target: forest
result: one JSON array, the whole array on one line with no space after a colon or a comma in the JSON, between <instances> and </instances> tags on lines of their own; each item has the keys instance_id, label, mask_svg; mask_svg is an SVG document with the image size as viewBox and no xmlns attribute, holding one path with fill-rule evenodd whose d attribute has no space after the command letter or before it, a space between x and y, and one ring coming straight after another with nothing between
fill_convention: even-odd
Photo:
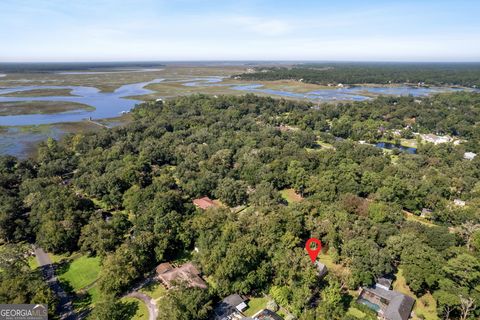
<instances>
[{"instance_id":1,"label":"forest","mask_svg":"<svg viewBox=\"0 0 480 320\"><path fill-rule=\"evenodd\" d=\"M357 319L346 313L352 301L352 291L363 285L372 285L379 276L401 271L410 290L418 297L433 296L438 317L444 319L479 319L480 309L480 158L464 159L464 151L480 152L480 95L473 93L452 93L419 99L411 97L382 97L371 101L320 105L251 95L237 97L197 95L141 104L132 111L134 120L128 125L93 133L74 133L59 141L50 139L42 143L35 158L22 160L7 156L0 157L0 303L48 302L53 310L57 301L39 273L28 268L29 244L35 243L51 253L80 252L101 258L100 288L102 299L91 312L91 319L123 319L119 297L154 269L156 265L174 258L181 252L197 249L192 258L210 284L207 290L180 288L170 291L162 303L158 319L209 319L216 302L233 293L256 295L267 293L298 319ZM448 134L464 140L460 145L420 143L415 154L388 152L359 140L374 142L389 138L392 130L400 130L405 137L415 132ZM342 268L319 281L304 249L305 241L311 237L321 238L325 253ZM220 200L223 206L202 211L194 207L191 200L204 196ZM288 203L279 192L291 188L304 198L299 203ZM331 81L344 81L345 73L333 71ZM427 220L419 217L425 208L432 214ZM465 206L454 205L455 198L465 201ZM294 68L292 72L309 71L305 68ZM270 76L268 72L249 75ZM241 205L244 210L230 210ZM390 71L386 68L385 82Z\"/></svg>"},{"instance_id":2,"label":"forest","mask_svg":"<svg viewBox=\"0 0 480 320\"><path fill-rule=\"evenodd\" d=\"M480 64L476 63L311 63L309 64L299 64L289 68L285 67L259 67L255 68L255 72L239 74L234 77L246 80L280 80L284 79L299 80L309 83L325 85L331 84L335 85L340 84L347 84L351 85L358 84L400 84L407 83L416 85L420 83L424 85L456 85L468 87L480 87Z\"/></svg>"}]
</instances>

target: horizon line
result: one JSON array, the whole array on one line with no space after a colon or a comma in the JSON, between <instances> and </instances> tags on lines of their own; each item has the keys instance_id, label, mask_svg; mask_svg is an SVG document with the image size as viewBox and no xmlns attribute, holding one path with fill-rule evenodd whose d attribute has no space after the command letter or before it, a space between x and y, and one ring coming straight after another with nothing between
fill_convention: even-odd
<instances>
[{"instance_id":1,"label":"horizon line","mask_svg":"<svg viewBox=\"0 0 480 320\"><path fill-rule=\"evenodd\" d=\"M327 63L480 63L480 60L327 60L305 59L270 59L272 60L264 59L204 59L200 60L192 59L182 59L176 60L172 59L158 60L117 60L112 60L39 60L17 61L0 61L0 64L41 63L164 63L207 62L268 62L281 63L304 62Z\"/></svg>"}]
</instances>

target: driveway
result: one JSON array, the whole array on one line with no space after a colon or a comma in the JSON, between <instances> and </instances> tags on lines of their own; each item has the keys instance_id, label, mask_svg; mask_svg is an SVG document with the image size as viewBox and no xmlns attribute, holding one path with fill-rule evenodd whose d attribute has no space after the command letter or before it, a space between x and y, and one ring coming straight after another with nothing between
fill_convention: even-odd
<instances>
[{"instance_id":1,"label":"driveway","mask_svg":"<svg viewBox=\"0 0 480 320\"><path fill-rule=\"evenodd\" d=\"M35 251L36 258L40 268L46 281L50 287L55 293L59 300L59 304L56 311L60 319L65 320L77 320L78 318L73 308L71 297L64 291L55 275L54 267L50 258L46 252L42 249L36 246Z\"/></svg>"},{"instance_id":2,"label":"driveway","mask_svg":"<svg viewBox=\"0 0 480 320\"><path fill-rule=\"evenodd\" d=\"M147 307L149 314L149 320L156 320L158 315L158 312L157 307L155 302L152 298L147 295L137 291L134 291L126 295L126 297L130 297L138 299L144 302Z\"/></svg>"}]
</instances>

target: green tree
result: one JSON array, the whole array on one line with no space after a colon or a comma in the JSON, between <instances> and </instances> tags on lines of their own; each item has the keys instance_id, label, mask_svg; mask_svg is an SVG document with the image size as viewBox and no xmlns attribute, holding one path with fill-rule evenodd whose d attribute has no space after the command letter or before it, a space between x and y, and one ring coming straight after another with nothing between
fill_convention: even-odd
<instances>
[{"instance_id":1,"label":"green tree","mask_svg":"<svg viewBox=\"0 0 480 320\"><path fill-rule=\"evenodd\" d=\"M162 300L162 308L159 308L158 320L170 320L172 319L185 320L198 319L196 320L208 319L209 316L212 310L212 302L207 291L196 288L188 288L180 286L182 287L171 290L169 290L166 296Z\"/></svg>"},{"instance_id":2,"label":"green tree","mask_svg":"<svg viewBox=\"0 0 480 320\"><path fill-rule=\"evenodd\" d=\"M240 180L235 180L231 178L226 178L221 180L216 190L215 191L215 195L223 202L229 206L236 206L244 204L248 200L247 187L246 183Z\"/></svg>"},{"instance_id":3,"label":"green tree","mask_svg":"<svg viewBox=\"0 0 480 320\"><path fill-rule=\"evenodd\" d=\"M96 303L92 313L90 314L89 319L96 320L125 320L132 319L135 315L138 308L138 302L123 302L118 299L112 295L105 295L100 301Z\"/></svg>"},{"instance_id":4,"label":"green tree","mask_svg":"<svg viewBox=\"0 0 480 320\"><path fill-rule=\"evenodd\" d=\"M35 270L31 270L27 259L31 250L27 245L15 244L5 244L0 247L0 301L3 303L15 304L37 303L48 304L49 315L53 316L55 312L57 303L57 298L48 286L41 274L39 269Z\"/></svg>"},{"instance_id":5,"label":"green tree","mask_svg":"<svg viewBox=\"0 0 480 320\"><path fill-rule=\"evenodd\" d=\"M403 270L408 286L416 293L422 293L428 290L435 289L438 285L438 281L443 278L444 274L442 267L444 266L445 262L439 253L427 245L419 243L414 246L406 247L401 255L401 261L400 266Z\"/></svg>"},{"instance_id":6,"label":"green tree","mask_svg":"<svg viewBox=\"0 0 480 320\"><path fill-rule=\"evenodd\" d=\"M473 288L478 285L480 285L480 260L476 257L469 254L461 254L447 261L447 262L443 269L449 278L453 280L460 285L469 288Z\"/></svg>"},{"instance_id":7,"label":"green tree","mask_svg":"<svg viewBox=\"0 0 480 320\"><path fill-rule=\"evenodd\" d=\"M342 295L340 285L334 281L330 281L328 286L321 291L321 301L317 308L317 312L319 319L325 320L330 319L342 319L345 314L345 310L342 301Z\"/></svg>"}]
</instances>

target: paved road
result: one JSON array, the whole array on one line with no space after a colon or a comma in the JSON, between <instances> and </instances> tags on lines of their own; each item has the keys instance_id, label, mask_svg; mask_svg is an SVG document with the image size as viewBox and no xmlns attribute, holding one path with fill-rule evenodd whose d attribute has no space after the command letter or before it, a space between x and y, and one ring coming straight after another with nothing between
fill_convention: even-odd
<instances>
[{"instance_id":1,"label":"paved road","mask_svg":"<svg viewBox=\"0 0 480 320\"><path fill-rule=\"evenodd\" d=\"M135 291L125 295L128 297L136 298L144 302L146 305L149 312L149 320L156 320L158 315L158 312L157 307L155 302L152 298L145 294L141 293L137 291Z\"/></svg>"},{"instance_id":2,"label":"paved road","mask_svg":"<svg viewBox=\"0 0 480 320\"><path fill-rule=\"evenodd\" d=\"M58 280L55 275L54 267L50 258L44 250L40 248L35 248L35 254L39 265L41 269L45 279L48 284L57 296L59 300L59 304L57 309L57 313L62 320L77 320L78 318L73 308L72 302L70 297L63 289L60 285Z\"/></svg>"}]
</instances>

